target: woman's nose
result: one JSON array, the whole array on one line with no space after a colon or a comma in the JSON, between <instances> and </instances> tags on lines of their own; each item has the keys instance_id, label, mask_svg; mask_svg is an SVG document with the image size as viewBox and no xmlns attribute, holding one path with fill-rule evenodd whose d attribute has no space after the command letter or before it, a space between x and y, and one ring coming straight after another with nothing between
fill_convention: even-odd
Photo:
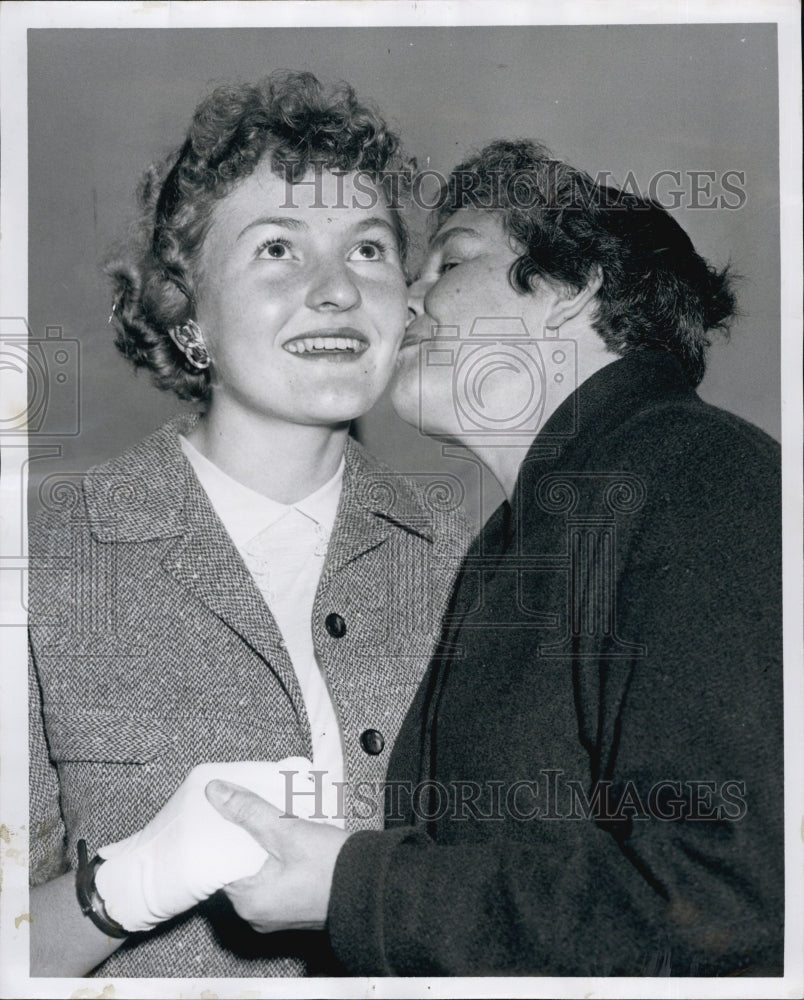
<instances>
[{"instance_id":1,"label":"woman's nose","mask_svg":"<svg viewBox=\"0 0 804 1000\"><path fill-rule=\"evenodd\" d=\"M353 276L345 264L338 262L318 267L307 296L307 306L316 309L346 310L360 304L361 300L360 292Z\"/></svg>"},{"instance_id":2,"label":"woman's nose","mask_svg":"<svg viewBox=\"0 0 804 1000\"><path fill-rule=\"evenodd\" d=\"M428 286L423 279L418 278L408 286L408 323L412 322L425 311L424 306L424 299Z\"/></svg>"}]
</instances>

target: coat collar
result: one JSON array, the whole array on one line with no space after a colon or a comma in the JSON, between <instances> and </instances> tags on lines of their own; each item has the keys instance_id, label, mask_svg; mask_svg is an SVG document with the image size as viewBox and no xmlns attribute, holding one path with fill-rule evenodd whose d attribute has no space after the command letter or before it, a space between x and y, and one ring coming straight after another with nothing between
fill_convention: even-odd
<instances>
[{"instance_id":1,"label":"coat collar","mask_svg":"<svg viewBox=\"0 0 804 1000\"><path fill-rule=\"evenodd\" d=\"M190 432L197 418L192 416L177 417L121 456L89 470L84 481L84 495L92 533L97 540L107 542L136 542L183 536L186 532L197 533L207 527L212 508L180 446L179 435ZM354 557L356 548L372 547L396 528L412 533L430 542L434 540L433 514L423 497L407 479L375 459L351 438L347 441L343 488L333 540L337 559Z\"/></svg>"},{"instance_id":2,"label":"coat collar","mask_svg":"<svg viewBox=\"0 0 804 1000\"><path fill-rule=\"evenodd\" d=\"M92 535L100 542L136 542L181 536L186 531L188 502L195 476L181 449L178 435L189 432L197 418L191 415L174 419L121 455L89 470L83 481L84 496Z\"/></svg>"}]
</instances>

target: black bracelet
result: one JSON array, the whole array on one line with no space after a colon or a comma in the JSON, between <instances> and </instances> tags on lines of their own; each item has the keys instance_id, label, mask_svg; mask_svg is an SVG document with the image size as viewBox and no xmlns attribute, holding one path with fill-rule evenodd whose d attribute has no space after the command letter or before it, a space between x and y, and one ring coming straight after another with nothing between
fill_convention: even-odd
<instances>
[{"instance_id":1,"label":"black bracelet","mask_svg":"<svg viewBox=\"0 0 804 1000\"><path fill-rule=\"evenodd\" d=\"M95 882L95 873L104 860L97 854L89 862L85 839L80 839L77 844L78 858L78 868L76 874L76 894L82 913L89 918L107 937L122 938L129 936L130 932L108 915L103 899L99 894Z\"/></svg>"}]
</instances>

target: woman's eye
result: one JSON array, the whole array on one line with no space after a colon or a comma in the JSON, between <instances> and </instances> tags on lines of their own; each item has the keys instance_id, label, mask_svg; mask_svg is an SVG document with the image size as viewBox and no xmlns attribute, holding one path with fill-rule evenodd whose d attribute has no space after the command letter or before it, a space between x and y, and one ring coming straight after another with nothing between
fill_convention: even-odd
<instances>
[{"instance_id":1,"label":"woman's eye","mask_svg":"<svg viewBox=\"0 0 804 1000\"><path fill-rule=\"evenodd\" d=\"M388 251L387 245L380 241L373 240L360 243L350 254L350 260L365 261L377 261L384 260Z\"/></svg>"},{"instance_id":2,"label":"woman's eye","mask_svg":"<svg viewBox=\"0 0 804 1000\"><path fill-rule=\"evenodd\" d=\"M258 249L257 256L263 259L283 260L291 257L290 251L291 247L289 241L279 238L274 238L263 243Z\"/></svg>"},{"instance_id":3,"label":"woman's eye","mask_svg":"<svg viewBox=\"0 0 804 1000\"><path fill-rule=\"evenodd\" d=\"M439 266L438 271L439 275L443 274L459 265L460 261L454 260L446 260L441 262Z\"/></svg>"}]
</instances>

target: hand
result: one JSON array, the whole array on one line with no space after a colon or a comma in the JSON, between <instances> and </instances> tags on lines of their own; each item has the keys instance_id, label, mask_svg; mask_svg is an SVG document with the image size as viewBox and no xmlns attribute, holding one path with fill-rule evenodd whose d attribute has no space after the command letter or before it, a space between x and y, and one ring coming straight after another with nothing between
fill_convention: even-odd
<instances>
[{"instance_id":1,"label":"hand","mask_svg":"<svg viewBox=\"0 0 804 1000\"><path fill-rule=\"evenodd\" d=\"M236 781L281 804L287 799L287 774L298 775L296 781L310 782L310 762L302 758L289 758L278 763L260 762L207 763L193 768L177 791L145 828L122 841L103 847L98 852L105 860L96 872L96 886L110 916L129 931L148 930L161 922L190 908L230 882L258 872L266 859L265 850L244 830L224 820L207 801L204 790L210 780L217 777ZM294 808L314 809L316 796L299 794L294 797Z\"/></svg>"},{"instance_id":2,"label":"hand","mask_svg":"<svg viewBox=\"0 0 804 1000\"><path fill-rule=\"evenodd\" d=\"M292 818L248 790L216 779L207 786L207 797L221 815L246 831L264 848L268 856L259 872L225 886L224 890L238 914L258 932L266 933L290 929L321 929L325 926L334 869L338 854L350 834L328 823L315 823Z\"/></svg>"}]
</instances>

